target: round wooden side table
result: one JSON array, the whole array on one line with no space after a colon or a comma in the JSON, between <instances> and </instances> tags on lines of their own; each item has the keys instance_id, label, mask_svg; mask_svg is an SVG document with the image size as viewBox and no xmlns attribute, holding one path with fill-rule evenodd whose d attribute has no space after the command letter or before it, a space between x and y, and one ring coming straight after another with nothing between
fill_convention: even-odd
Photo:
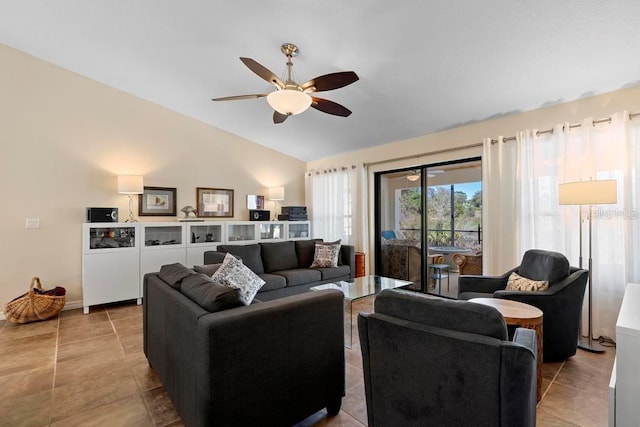
<instances>
[{"instance_id":1,"label":"round wooden side table","mask_svg":"<svg viewBox=\"0 0 640 427\"><path fill-rule=\"evenodd\" d=\"M542 394L542 372L543 350L543 314L541 310L536 307L521 302L504 299L494 298L473 298L468 301L496 308L503 316L507 324L511 325L535 330L537 342L536 372L537 388L536 386L537 401L540 401Z\"/></svg>"}]
</instances>

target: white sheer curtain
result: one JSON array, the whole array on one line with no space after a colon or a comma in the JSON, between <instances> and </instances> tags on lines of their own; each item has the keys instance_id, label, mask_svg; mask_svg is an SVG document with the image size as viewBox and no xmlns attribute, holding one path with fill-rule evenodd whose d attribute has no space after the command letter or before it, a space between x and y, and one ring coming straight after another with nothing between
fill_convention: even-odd
<instances>
[{"instance_id":1,"label":"white sheer curtain","mask_svg":"<svg viewBox=\"0 0 640 427\"><path fill-rule=\"evenodd\" d=\"M306 173L306 186L307 204L310 208L310 218L312 222L313 237L331 241L341 239L343 244L354 245L359 252L366 250L367 223L365 219L366 211L366 188L365 169L361 166L355 167L351 166L310 172Z\"/></svg>"},{"instance_id":2,"label":"white sheer curtain","mask_svg":"<svg viewBox=\"0 0 640 427\"><path fill-rule=\"evenodd\" d=\"M592 245L593 257L593 327L594 337L602 336L615 337L615 322L626 283L640 281L640 184L640 119L630 120L627 112L613 115L610 123L594 124L591 118L585 119L579 127L572 127L567 123L555 126L552 133L539 134L536 130L517 132L516 141L492 143L488 140L484 142L483 173L485 245L483 249L488 259L486 267L489 274L501 273L518 264L523 252L531 248L554 250L565 254L573 266L578 266L579 248L579 207L558 205L558 183L595 179L617 179L618 205L594 205ZM583 268L588 268L588 223L583 224ZM506 224L506 230L499 231L501 224ZM586 322L587 303L583 310Z\"/></svg>"}]
</instances>

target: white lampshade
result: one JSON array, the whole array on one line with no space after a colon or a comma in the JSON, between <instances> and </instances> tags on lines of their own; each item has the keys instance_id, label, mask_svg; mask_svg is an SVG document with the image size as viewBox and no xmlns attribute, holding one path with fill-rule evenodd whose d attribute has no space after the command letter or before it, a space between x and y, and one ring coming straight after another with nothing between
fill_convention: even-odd
<instances>
[{"instance_id":1,"label":"white lampshade","mask_svg":"<svg viewBox=\"0 0 640 427\"><path fill-rule=\"evenodd\" d=\"M118 178L118 194L143 194L143 176L139 175L119 175Z\"/></svg>"},{"instance_id":2,"label":"white lampshade","mask_svg":"<svg viewBox=\"0 0 640 427\"><path fill-rule=\"evenodd\" d=\"M268 189L268 199L272 201L279 201L284 200L285 196L284 191L284 187L271 187L269 188Z\"/></svg>"},{"instance_id":3,"label":"white lampshade","mask_svg":"<svg viewBox=\"0 0 640 427\"><path fill-rule=\"evenodd\" d=\"M302 113L310 107L312 100L308 94L295 89L282 89L270 93L267 97L267 101L272 108L282 114L287 115L294 115Z\"/></svg>"},{"instance_id":4,"label":"white lampshade","mask_svg":"<svg viewBox=\"0 0 640 427\"><path fill-rule=\"evenodd\" d=\"M617 203L617 185L616 180L592 180L566 183L559 185L559 205L583 205L606 204L613 204Z\"/></svg>"}]
</instances>

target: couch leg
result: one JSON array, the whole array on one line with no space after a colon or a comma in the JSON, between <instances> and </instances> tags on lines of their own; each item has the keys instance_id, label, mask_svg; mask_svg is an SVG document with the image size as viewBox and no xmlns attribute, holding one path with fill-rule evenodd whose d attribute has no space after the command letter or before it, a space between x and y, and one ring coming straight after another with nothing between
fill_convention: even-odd
<instances>
[{"instance_id":1,"label":"couch leg","mask_svg":"<svg viewBox=\"0 0 640 427\"><path fill-rule=\"evenodd\" d=\"M336 416L339 412L341 408L342 398L338 398L328 402L326 409L329 416Z\"/></svg>"}]
</instances>

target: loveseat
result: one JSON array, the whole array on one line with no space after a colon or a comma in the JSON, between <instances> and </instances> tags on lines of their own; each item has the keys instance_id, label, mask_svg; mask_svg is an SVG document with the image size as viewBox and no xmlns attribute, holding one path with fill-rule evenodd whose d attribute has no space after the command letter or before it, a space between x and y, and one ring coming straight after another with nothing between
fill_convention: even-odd
<instances>
[{"instance_id":1,"label":"loveseat","mask_svg":"<svg viewBox=\"0 0 640 427\"><path fill-rule=\"evenodd\" d=\"M325 407L330 415L338 414L345 391L344 328L343 293L333 290L310 292L267 302L256 302L244 306L238 296L238 290L211 283L210 277L178 264L162 266L161 272L145 274L143 285L143 342L145 355L161 381L185 426L292 426Z\"/></svg>"},{"instance_id":2,"label":"loveseat","mask_svg":"<svg viewBox=\"0 0 640 427\"><path fill-rule=\"evenodd\" d=\"M204 264L218 264L223 262L226 253L230 253L239 259L266 283L259 290L257 298L262 301L266 301L307 292L312 287L320 284L353 280L355 272L355 247L351 245L341 245L338 260L337 267L315 268L310 268L314 259L316 243L322 242L322 238L321 239L303 240L243 245L219 245L216 251L208 251L204 253Z\"/></svg>"}]
</instances>

